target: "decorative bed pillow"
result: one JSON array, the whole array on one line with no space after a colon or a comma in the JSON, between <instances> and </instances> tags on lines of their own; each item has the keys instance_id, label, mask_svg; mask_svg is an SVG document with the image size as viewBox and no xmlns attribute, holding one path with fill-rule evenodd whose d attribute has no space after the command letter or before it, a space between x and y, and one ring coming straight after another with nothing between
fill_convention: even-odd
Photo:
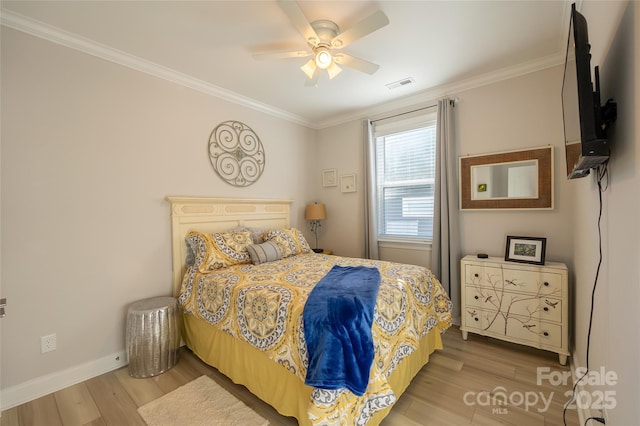
<instances>
[{"instance_id":1,"label":"decorative bed pillow","mask_svg":"<svg viewBox=\"0 0 640 426\"><path fill-rule=\"evenodd\" d=\"M269 229L262 228L248 227L241 225L226 232L231 232L250 231L252 239L254 244L259 244L263 242L262 235Z\"/></svg>"},{"instance_id":2,"label":"decorative bed pillow","mask_svg":"<svg viewBox=\"0 0 640 426\"><path fill-rule=\"evenodd\" d=\"M282 259L282 256L279 249L277 244L272 241L267 241L263 243L251 245L246 248L253 264L256 265L263 263L270 262Z\"/></svg>"},{"instance_id":3,"label":"decorative bed pillow","mask_svg":"<svg viewBox=\"0 0 640 426\"><path fill-rule=\"evenodd\" d=\"M299 230L295 228L289 229L277 229L266 232L263 236L264 241L272 241L277 244L283 258L299 254L311 252L311 248L302 234Z\"/></svg>"},{"instance_id":4,"label":"decorative bed pillow","mask_svg":"<svg viewBox=\"0 0 640 426\"><path fill-rule=\"evenodd\" d=\"M259 244L264 242L262 235L268 230L264 228L258 228L250 227L246 229L251 232L252 239L254 243L255 244Z\"/></svg>"},{"instance_id":5,"label":"decorative bed pillow","mask_svg":"<svg viewBox=\"0 0 640 426\"><path fill-rule=\"evenodd\" d=\"M229 232L208 234L192 231L187 235L186 239L189 246L195 259L194 263L198 268L200 272L204 272L222 268L237 264L251 263L251 260L246 248L253 243L250 231L245 231Z\"/></svg>"}]
</instances>

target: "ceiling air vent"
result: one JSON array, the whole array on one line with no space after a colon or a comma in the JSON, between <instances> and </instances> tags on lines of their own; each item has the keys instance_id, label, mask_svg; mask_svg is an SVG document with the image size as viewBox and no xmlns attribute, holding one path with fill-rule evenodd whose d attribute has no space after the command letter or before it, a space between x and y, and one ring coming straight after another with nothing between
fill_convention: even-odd
<instances>
[{"instance_id":1,"label":"ceiling air vent","mask_svg":"<svg viewBox=\"0 0 640 426\"><path fill-rule=\"evenodd\" d=\"M384 85L390 90L395 89L409 84L416 83L414 79L410 77L409 77L398 81Z\"/></svg>"}]
</instances>

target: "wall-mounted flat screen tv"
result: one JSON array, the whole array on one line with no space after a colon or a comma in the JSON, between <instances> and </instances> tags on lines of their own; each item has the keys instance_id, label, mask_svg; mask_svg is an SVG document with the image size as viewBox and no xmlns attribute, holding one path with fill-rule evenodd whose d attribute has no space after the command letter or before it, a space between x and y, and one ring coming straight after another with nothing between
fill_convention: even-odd
<instances>
[{"instance_id":1,"label":"wall-mounted flat screen tv","mask_svg":"<svg viewBox=\"0 0 640 426\"><path fill-rule=\"evenodd\" d=\"M578 12L573 3L571 13L562 90L562 99L567 175L569 179L584 177L589 174L590 170L608 161L610 152L606 136L606 128L611 118L603 119L600 102L599 69L595 67L595 76L596 88L593 87L590 62L591 58L587 24L585 17ZM606 106L609 116L612 105L615 115L615 105L608 102Z\"/></svg>"}]
</instances>

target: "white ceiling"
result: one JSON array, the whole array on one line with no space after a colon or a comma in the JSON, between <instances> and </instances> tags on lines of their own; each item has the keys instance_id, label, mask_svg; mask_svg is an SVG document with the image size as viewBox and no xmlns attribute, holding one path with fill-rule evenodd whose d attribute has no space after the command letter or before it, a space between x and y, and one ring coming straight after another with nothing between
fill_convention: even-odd
<instances>
[{"instance_id":1,"label":"white ceiling","mask_svg":"<svg viewBox=\"0 0 640 426\"><path fill-rule=\"evenodd\" d=\"M344 31L375 11L383 10L391 24L345 47L344 52L381 65L377 73L369 75L347 68L333 80L322 74L317 87L304 87L305 76L299 68L308 59L254 60L251 53L285 49L307 49L306 44L276 1L6 1L2 1L2 24L136 68L317 128L376 111L376 106L394 101L399 104L418 99L432 99L455 91L562 63L564 59L570 2L565 0L533 1L301 1L299 6L309 20L331 19ZM385 85L411 76L416 82L390 91Z\"/></svg>"}]
</instances>

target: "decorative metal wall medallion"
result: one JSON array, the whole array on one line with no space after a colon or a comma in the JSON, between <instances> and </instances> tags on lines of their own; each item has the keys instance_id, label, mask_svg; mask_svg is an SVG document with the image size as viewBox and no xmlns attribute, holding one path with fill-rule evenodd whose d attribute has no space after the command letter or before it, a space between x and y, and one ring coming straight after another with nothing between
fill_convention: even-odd
<instances>
[{"instance_id":1,"label":"decorative metal wall medallion","mask_svg":"<svg viewBox=\"0 0 640 426\"><path fill-rule=\"evenodd\" d=\"M209 141L209 156L211 164L218 175L225 181L233 186L242 187L248 186L254 183L260 178L265 166L265 151L259 138L251 128L239 121L227 121L218 125L211 134Z\"/></svg>"}]
</instances>

